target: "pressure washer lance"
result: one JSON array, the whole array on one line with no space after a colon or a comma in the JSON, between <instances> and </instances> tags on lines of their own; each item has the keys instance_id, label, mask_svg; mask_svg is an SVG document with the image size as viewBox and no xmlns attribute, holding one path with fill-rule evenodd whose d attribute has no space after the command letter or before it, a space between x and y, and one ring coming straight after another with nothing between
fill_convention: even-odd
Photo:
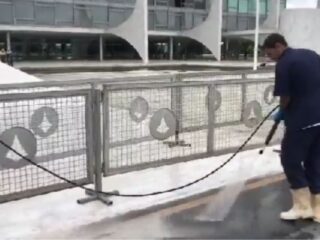
<instances>
[{"instance_id":1,"label":"pressure washer lance","mask_svg":"<svg viewBox=\"0 0 320 240\"><path fill-rule=\"evenodd\" d=\"M280 121L275 121L270 131L269 132L265 141L265 145L264 148L259 151L259 153L261 156L264 152L266 148L270 143L276 131L277 130L280 123Z\"/></svg>"}]
</instances>

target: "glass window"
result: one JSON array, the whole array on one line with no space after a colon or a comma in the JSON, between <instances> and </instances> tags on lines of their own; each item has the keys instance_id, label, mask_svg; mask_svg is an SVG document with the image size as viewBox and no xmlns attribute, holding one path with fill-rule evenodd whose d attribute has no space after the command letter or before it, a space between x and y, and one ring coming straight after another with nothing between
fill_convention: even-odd
<instances>
[{"instance_id":1,"label":"glass window","mask_svg":"<svg viewBox=\"0 0 320 240\"><path fill-rule=\"evenodd\" d=\"M228 12L228 1L224 0L223 3L223 10L224 12Z\"/></svg>"},{"instance_id":2,"label":"glass window","mask_svg":"<svg viewBox=\"0 0 320 240\"><path fill-rule=\"evenodd\" d=\"M281 10L285 9L286 7L286 0L281 0L280 2L280 6Z\"/></svg>"},{"instance_id":3,"label":"glass window","mask_svg":"<svg viewBox=\"0 0 320 240\"><path fill-rule=\"evenodd\" d=\"M246 16L239 16L238 19L238 29L236 30L248 30L248 17Z\"/></svg>"},{"instance_id":4,"label":"glass window","mask_svg":"<svg viewBox=\"0 0 320 240\"><path fill-rule=\"evenodd\" d=\"M238 0L229 0L228 3L228 11L231 12L237 12L238 8Z\"/></svg>"},{"instance_id":5,"label":"glass window","mask_svg":"<svg viewBox=\"0 0 320 240\"><path fill-rule=\"evenodd\" d=\"M267 1L269 0L260 0L260 14L262 15L266 15L267 13L268 7L268 3ZM256 8L256 0L248 0L248 12L251 14L255 14Z\"/></svg>"},{"instance_id":6,"label":"glass window","mask_svg":"<svg viewBox=\"0 0 320 240\"><path fill-rule=\"evenodd\" d=\"M35 19L37 24L44 25L54 25L55 23L55 7L53 3L44 2L40 2L40 1L35 3Z\"/></svg>"},{"instance_id":7,"label":"glass window","mask_svg":"<svg viewBox=\"0 0 320 240\"><path fill-rule=\"evenodd\" d=\"M256 0L248 0L248 12L252 14L255 13L256 9L255 11L256 7Z\"/></svg>"},{"instance_id":8,"label":"glass window","mask_svg":"<svg viewBox=\"0 0 320 240\"><path fill-rule=\"evenodd\" d=\"M227 30L229 31L233 31L237 30L238 26L237 21L237 16L228 16L227 19L228 17L227 22Z\"/></svg>"},{"instance_id":9,"label":"glass window","mask_svg":"<svg viewBox=\"0 0 320 240\"><path fill-rule=\"evenodd\" d=\"M267 1L265 0L260 0L260 14L265 15L267 14Z\"/></svg>"},{"instance_id":10,"label":"glass window","mask_svg":"<svg viewBox=\"0 0 320 240\"><path fill-rule=\"evenodd\" d=\"M73 19L74 19L73 15L74 13L72 4L64 3L55 3L55 13L56 23L60 25L73 25Z\"/></svg>"},{"instance_id":11,"label":"glass window","mask_svg":"<svg viewBox=\"0 0 320 240\"><path fill-rule=\"evenodd\" d=\"M248 0L239 0L239 13L248 13Z\"/></svg>"},{"instance_id":12,"label":"glass window","mask_svg":"<svg viewBox=\"0 0 320 240\"><path fill-rule=\"evenodd\" d=\"M29 0L19 0L14 2L14 6L15 16L18 24L19 23L25 24L29 23L33 23L34 19L34 2Z\"/></svg>"},{"instance_id":13,"label":"glass window","mask_svg":"<svg viewBox=\"0 0 320 240\"><path fill-rule=\"evenodd\" d=\"M12 4L9 2L5 1L0 1L0 23L6 23L4 24L13 23L12 8Z\"/></svg>"}]
</instances>

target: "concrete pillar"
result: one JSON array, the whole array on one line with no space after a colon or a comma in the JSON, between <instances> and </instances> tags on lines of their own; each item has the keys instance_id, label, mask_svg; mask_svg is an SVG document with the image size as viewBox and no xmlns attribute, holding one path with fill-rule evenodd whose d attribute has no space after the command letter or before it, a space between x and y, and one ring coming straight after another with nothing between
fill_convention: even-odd
<instances>
[{"instance_id":1,"label":"concrete pillar","mask_svg":"<svg viewBox=\"0 0 320 240\"><path fill-rule=\"evenodd\" d=\"M169 52L170 50L169 55L169 59L172 60L173 60L173 54L174 50L173 52L174 48L173 37L170 37L169 40Z\"/></svg>"},{"instance_id":2,"label":"concrete pillar","mask_svg":"<svg viewBox=\"0 0 320 240\"><path fill-rule=\"evenodd\" d=\"M143 62L144 64L148 64L149 62L149 43L148 26L148 0L139 0L142 1L142 6L141 6L143 13L143 26L144 32L143 30L144 46L144 53L140 54L142 55ZM137 6L139 6L138 3Z\"/></svg>"},{"instance_id":3,"label":"concrete pillar","mask_svg":"<svg viewBox=\"0 0 320 240\"><path fill-rule=\"evenodd\" d=\"M110 28L109 33L113 34L122 38L129 42L136 50L145 64L149 63L149 49L148 44L149 40L148 35L148 0L136 0L135 8L133 12L129 18L123 23L119 26L115 28Z\"/></svg>"},{"instance_id":4,"label":"concrete pillar","mask_svg":"<svg viewBox=\"0 0 320 240\"><path fill-rule=\"evenodd\" d=\"M103 61L104 59L104 43L103 45L104 41L102 40L104 40L102 35L100 35L99 38L99 51L100 61Z\"/></svg>"},{"instance_id":5,"label":"concrete pillar","mask_svg":"<svg viewBox=\"0 0 320 240\"><path fill-rule=\"evenodd\" d=\"M5 50L10 51L11 51L11 36L10 32L7 32L6 35L6 41L7 49Z\"/></svg>"}]
</instances>

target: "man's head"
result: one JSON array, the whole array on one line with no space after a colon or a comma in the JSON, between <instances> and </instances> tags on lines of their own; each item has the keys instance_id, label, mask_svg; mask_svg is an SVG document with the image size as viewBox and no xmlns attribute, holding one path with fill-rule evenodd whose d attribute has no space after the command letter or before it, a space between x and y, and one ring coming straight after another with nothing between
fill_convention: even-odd
<instances>
[{"instance_id":1,"label":"man's head","mask_svg":"<svg viewBox=\"0 0 320 240\"><path fill-rule=\"evenodd\" d=\"M288 45L284 37L281 35L277 33L273 33L266 38L263 45L263 49L264 49L267 56L271 59L275 61L278 61L288 46Z\"/></svg>"}]
</instances>

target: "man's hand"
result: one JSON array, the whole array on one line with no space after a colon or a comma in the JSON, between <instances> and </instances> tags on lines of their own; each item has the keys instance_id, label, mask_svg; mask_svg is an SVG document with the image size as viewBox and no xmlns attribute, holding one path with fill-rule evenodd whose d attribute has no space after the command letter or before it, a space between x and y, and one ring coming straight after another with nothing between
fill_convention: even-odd
<instances>
[{"instance_id":1,"label":"man's hand","mask_svg":"<svg viewBox=\"0 0 320 240\"><path fill-rule=\"evenodd\" d=\"M284 121L284 111L281 109L279 109L272 117L275 122L278 123L280 123L283 119Z\"/></svg>"}]
</instances>

